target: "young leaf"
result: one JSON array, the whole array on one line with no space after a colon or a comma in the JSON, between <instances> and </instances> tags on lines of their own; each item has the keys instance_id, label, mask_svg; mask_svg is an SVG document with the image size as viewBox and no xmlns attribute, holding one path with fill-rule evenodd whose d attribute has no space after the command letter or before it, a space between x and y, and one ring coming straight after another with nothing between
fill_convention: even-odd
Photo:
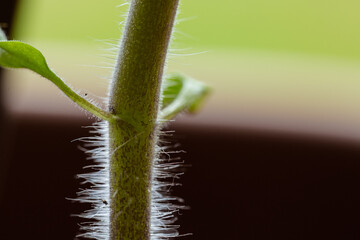
<instances>
[{"instance_id":1,"label":"young leaf","mask_svg":"<svg viewBox=\"0 0 360 240\"><path fill-rule=\"evenodd\" d=\"M170 76L166 76L163 83L163 87L162 96L163 94L162 103L162 109L166 108L166 107L174 101L179 94L182 88L183 84L183 83L180 77L177 77L174 75Z\"/></svg>"},{"instance_id":2,"label":"young leaf","mask_svg":"<svg viewBox=\"0 0 360 240\"><path fill-rule=\"evenodd\" d=\"M165 120L169 120L176 116L179 113L185 110L192 113L196 112L201 106L203 102L206 97L210 92L210 88L203 83L196 80L183 75L177 74L173 74L166 77L164 81L163 98L163 107L160 114L160 119Z\"/></svg>"},{"instance_id":3,"label":"young leaf","mask_svg":"<svg viewBox=\"0 0 360 240\"><path fill-rule=\"evenodd\" d=\"M5 33L0 27L0 40L7 40L7 38Z\"/></svg>"},{"instance_id":4,"label":"young leaf","mask_svg":"<svg viewBox=\"0 0 360 240\"><path fill-rule=\"evenodd\" d=\"M95 106L80 96L76 93L68 86L49 68L45 58L41 52L35 48L28 44L18 41L12 41L0 40L0 66L11 68L25 68L33 71L46 78L52 82L72 100L80 106L86 110L90 112L96 116L105 120L110 120L112 115Z\"/></svg>"},{"instance_id":5,"label":"young leaf","mask_svg":"<svg viewBox=\"0 0 360 240\"><path fill-rule=\"evenodd\" d=\"M0 43L0 65L4 67L15 68L25 68L29 69L50 80L53 79L56 74L51 71L48 66L46 62L45 58L40 51L28 44L18 41L6 41L2 40Z\"/></svg>"}]
</instances>

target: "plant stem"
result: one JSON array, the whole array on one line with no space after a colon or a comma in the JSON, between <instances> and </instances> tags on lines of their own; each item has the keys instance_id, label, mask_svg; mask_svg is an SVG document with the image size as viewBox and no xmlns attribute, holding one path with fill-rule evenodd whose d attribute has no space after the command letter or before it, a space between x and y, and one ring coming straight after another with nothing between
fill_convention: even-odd
<instances>
[{"instance_id":1,"label":"plant stem","mask_svg":"<svg viewBox=\"0 0 360 240\"><path fill-rule=\"evenodd\" d=\"M157 126L156 122L159 106L159 95L167 51L179 0L132 0L124 35L122 39L116 68L114 74L110 93L109 112L118 118L109 121L110 179L110 239L135 240L143 240L150 239L150 223L151 179L153 159L156 155L155 148L157 141Z\"/></svg>"}]
</instances>

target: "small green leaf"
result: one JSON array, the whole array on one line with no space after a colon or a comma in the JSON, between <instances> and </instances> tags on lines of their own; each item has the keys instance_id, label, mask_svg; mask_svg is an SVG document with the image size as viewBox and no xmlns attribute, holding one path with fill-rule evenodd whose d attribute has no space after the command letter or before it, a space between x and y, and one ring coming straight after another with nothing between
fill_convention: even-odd
<instances>
[{"instance_id":1,"label":"small green leaf","mask_svg":"<svg viewBox=\"0 0 360 240\"><path fill-rule=\"evenodd\" d=\"M5 33L0 27L0 40L7 40L7 38Z\"/></svg>"},{"instance_id":2,"label":"small green leaf","mask_svg":"<svg viewBox=\"0 0 360 240\"><path fill-rule=\"evenodd\" d=\"M25 68L33 71L46 78L52 82L66 95L72 100L80 106L91 113L100 118L106 120L111 120L113 116L107 112L103 110L92 104L85 99L80 96L75 92L67 85L49 68L45 58L41 52L35 48L28 44L18 41L12 41L0 40L0 66L4 67L13 68Z\"/></svg>"},{"instance_id":3,"label":"small green leaf","mask_svg":"<svg viewBox=\"0 0 360 240\"><path fill-rule=\"evenodd\" d=\"M191 113L195 112L201 107L203 102L206 97L210 92L210 88L203 83L194 79L178 74L173 74L166 77L164 81L162 108L160 115L160 119L169 120L176 116L179 113L185 110Z\"/></svg>"},{"instance_id":4,"label":"small green leaf","mask_svg":"<svg viewBox=\"0 0 360 240\"><path fill-rule=\"evenodd\" d=\"M174 101L179 94L182 88L183 84L181 77L177 77L174 75L169 75L171 76L166 76L166 78L164 79L162 95L163 95L162 102L162 109L166 108L169 104Z\"/></svg>"},{"instance_id":5,"label":"small green leaf","mask_svg":"<svg viewBox=\"0 0 360 240\"><path fill-rule=\"evenodd\" d=\"M56 74L51 71L48 66L45 58L40 51L28 44L18 41L6 41L2 40L0 43L0 66L12 68L25 68L29 69L50 80L52 80Z\"/></svg>"}]
</instances>

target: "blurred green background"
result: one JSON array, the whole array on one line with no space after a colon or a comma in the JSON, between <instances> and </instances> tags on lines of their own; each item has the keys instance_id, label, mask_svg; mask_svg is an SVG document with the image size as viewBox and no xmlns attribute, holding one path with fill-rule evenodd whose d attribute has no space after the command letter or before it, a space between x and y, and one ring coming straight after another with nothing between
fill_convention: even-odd
<instances>
[{"instance_id":1,"label":"blurred green background","mask_svg":"<svg viewBox=\"0 0 360 240\"><path fill-rule=\"evenodd\" d=\"M255 49L278 51L304 52L311 54L321 54L360 59L360 31L358 26L360 18L359 12L360 2L353 0L336 1L332 0L294 0L290 1L278 0L269 1L263 0L251 0L239 1L225 0L221 1L189 0L182 0L177 28L177 43L187 47L195 47L203 49L220 48ZM61 1L53 0L33 0L31 1L24 1L18 14L18 30L15 35L22 39L28 39L85 42L87 37L95 39L119 39L119 34L117 23L122 20L127 7L115 8L123 1L107 0L65 0Z\"/></svg>"},{"instance_id":2,"label":"blurred green background","mask_svg":"<svg viewBox=\"0 0 360 240\"><path fill-rule=\"evenodd\" d=\"M359 1L351 0L338 1L332 0L275 0L271 1L259 0L229 1L182 0L169 57L168 72L179 71L206 82L214 88L214 93L202 113L191 120L200 123L212 123L239 126L274 128L295 131L304 131L355 137L360 139L360 132L357 127L360 120L360 112L357 107L360 103L360 27ZM95 98L106 96L107 80L111 75L111 70L102 67L112 66L115 50L103 50L108 48L113 49L121 35L122 23L127 11L128 5L119 6L125 1L105 0L23 0L17 14L15 38L29 42L43 51L51 66L73 86L88 92ZM53 113L76 114L77 109L63 105L64 100L50 84L29 73L24 71L20 73L11 72L8 77L14 79L9 83L8 98L14 111L33 111Z\"/></svg>"}]
</instances>

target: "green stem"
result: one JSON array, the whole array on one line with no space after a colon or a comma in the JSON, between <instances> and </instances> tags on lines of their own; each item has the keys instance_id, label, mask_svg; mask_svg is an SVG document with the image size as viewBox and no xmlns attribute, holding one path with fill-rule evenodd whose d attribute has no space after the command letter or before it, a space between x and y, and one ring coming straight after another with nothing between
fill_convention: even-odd
<instances>
[{"instance_id":1,"label":"green stem","mask_svg":"<svg viewBox=\"0 0 360 240\"><path fill-rule=\"evenodd\" d=\"M155 149L157 138L157 126L156 122L159 106L159 95L164 66L170 38L178 4L178 0L132 0L131 5L119 54L110 94L109 112L119 118L109 121L110 140L109 138L110 162L110 239L137 240L150 239L150 202L152 161L156 154Z\"/></svg>"}]
</instances>

